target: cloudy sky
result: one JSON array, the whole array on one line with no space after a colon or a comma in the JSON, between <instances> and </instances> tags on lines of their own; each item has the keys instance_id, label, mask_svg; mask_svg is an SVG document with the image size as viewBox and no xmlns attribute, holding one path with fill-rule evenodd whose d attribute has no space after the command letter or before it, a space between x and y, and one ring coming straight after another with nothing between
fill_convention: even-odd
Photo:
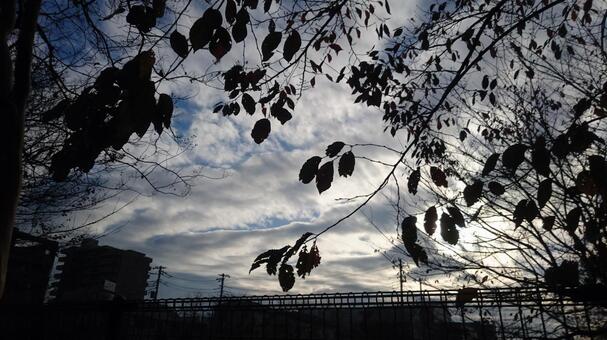
<instances>
[{"instance_id":1,"label":"cloudy sky","mask_svg":"<svg viewBox=\"0 0 607 340\"><path fill-rule=\"evenodd\" d=\"M173 124L176 134L192 138L195 146L171 163L187 170L201 169L204 176L195 181L190 194L185 197L159 194L145 188L140 189L145 194L97 226L96 232L109 234L100 239L101 244L140 251L153 258L153 265L165 266L168 275L162 279L160 297L216 295L218 286L216 279L221 272L231 276L226 282L227 294L276 294L281 292L277 279L266 274L263 267L249 274L248 270L254 258L265 250L291 244L304 232L317 232L332 224L355 208L361 201L346 202L338 199L372 192L383 180L389 169L358 158L353 177L337 178L330 190L319 195L313 184L305 185L298 181L299 167L311 156L324 154L325 147L335 141L383 144L399 149L406 143L404 137L397 134L395 138L383 132L384 124L379 111L355 104L347 86L331 83L318 77L316 87L305 92L297 104L292 120L283 126L274 126L270 138L260 145L255 144L250 136L251 128L259 116L242 115L227 118L212 112L213 106L226 95L203 85L175 82L163 84L161 89L175 97L189 98L178 101ZM387 189L359 212L319 239L318 245L322 259L320 267L314 270L309 278L298 280L290 293L378 290L398 290L398 272L386 258L375 250L388 251L388 257L398 258L398 252L392 251L388 238L396 238L396 215L390 205L391 191ZM396 161L397 155L380 148L357 148L356 154L391 163ZM392 3L394 18L405 18L415 12L415 1ZM186 60L185 68L195 70L209 63L210 54L200 51ZM194 8L189 16L184 16L179 23L184 31L202 12L203 8ZM377 36L371 31L360 44L361 49L373 46ZM112 209L133 197L126 195L100 209ZM405 202L409 208L421 211L426 208L423 202ZM159 61L173 53L167 49L156 51ZM403 257L405 268L414 268L410 258ZM225 57L225 63L233 62L237 51ZM395 28L399 23L394 19L388 24ZM113 29L110 21L106 29Z\"/></svg>"}]
</instances>

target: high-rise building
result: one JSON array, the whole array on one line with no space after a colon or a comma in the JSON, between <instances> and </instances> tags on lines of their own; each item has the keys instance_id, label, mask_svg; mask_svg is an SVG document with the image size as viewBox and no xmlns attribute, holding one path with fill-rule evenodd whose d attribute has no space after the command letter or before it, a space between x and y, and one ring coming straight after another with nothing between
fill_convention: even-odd
<instances>
[{"instance_id":1,"label":"high-rise building","mask_svg":"<svg viewBox=\"0 0 607 340\"><path fill-rule=\"evenodd\" d=\"M9 258L7 276L6 290L1 301L7 303L34 304L43 302L48 285L50 275L55 259L58 246L57 242L25 233L14 229L12 245Z\"/></svg>"},{"instance_id":2,"label":"high-rise building","mask_svg":"<svg viewBox=\"0 0 607 340\"><path fill-rule=\"evenodd\" d=\"M100 246L95 239L84 239L80 246L65 249L59 258L55 276L58 280L53 283L54 288L51 295L56 299L64 301L103 300L111 299L117 296L127 299L144 299L150 267L152 259L139 252L119 249L108 246Z\"/></svg>"}]
</instances>

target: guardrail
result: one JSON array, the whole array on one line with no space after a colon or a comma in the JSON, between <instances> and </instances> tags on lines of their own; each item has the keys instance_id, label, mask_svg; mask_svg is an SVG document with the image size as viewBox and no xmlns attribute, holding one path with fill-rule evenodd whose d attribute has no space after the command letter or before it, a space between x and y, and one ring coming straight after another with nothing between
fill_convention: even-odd
<instances>
[{"instance_id":1,"label":"guardrail","mask_svg":"<svg viewBox=\"0 0 607 340\"><path fill-rule=\"evenodd\" d=\"M607 300L604 293L597 296L572 289L556 293L535 288L517 288L414 291L406 292L380 292L230 297L220 298L202 298L76 303L54 303L42 305L0 305L0 334L10 334L6 339L214 339L489 339L601 338L607 334Z\"/></svg>"}]
</instances>

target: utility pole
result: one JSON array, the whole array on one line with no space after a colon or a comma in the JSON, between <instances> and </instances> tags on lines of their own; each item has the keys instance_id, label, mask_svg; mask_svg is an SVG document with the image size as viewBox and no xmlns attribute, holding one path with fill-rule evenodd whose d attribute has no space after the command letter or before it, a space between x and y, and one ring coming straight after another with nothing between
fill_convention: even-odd
<instances>
[{"instance_id":1,"label":"utility pole","mask_svg":"<svg viewBox=\"0 0 607 340\"><path fill-rule=\"evenodd\" d=\"M230 278L230 276L226 274L222 273L223 274L219 274L219 278L216 280L220 282L220 297L219 295L220 300L222 299L223 295L225 278Z\"/></svg>"},{"instance_id":2,"label":"utility pole","mask_svg":"<svg viewBox=\"0 0 607 340\"><path fill-rule=\"evenodd\" d=\"M403 281L404 283L403 276L402 259L399 258L399 273L400 289L400 293L402 297L403 291Z\"/></svg>"},{"instance_id":3,"label":"utility pole","mask_svg":"<svg viewBox=\"0 0 607 340\"><path fill-rule=\"evenodd\" d=\"M158 269L156 282L155 283L155 289L154 293L153 300L157 300L158 296L160 282L163 269L167 268L162 266L156 266L158 267L153 267L157 269Z\"/></svg>"}]
</instances>

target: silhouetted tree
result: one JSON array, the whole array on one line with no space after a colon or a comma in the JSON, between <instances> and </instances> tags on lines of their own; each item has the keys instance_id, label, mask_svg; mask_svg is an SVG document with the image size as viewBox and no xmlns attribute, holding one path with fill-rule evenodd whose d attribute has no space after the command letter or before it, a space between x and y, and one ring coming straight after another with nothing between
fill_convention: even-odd
<instances>
[{"instance_id":1,"label":"silhouetted tree","mask_svg":"<svg viewBox=\"0 0 607 340\"><path fill-rule=\"evenodd\" d=\"M607 84L605 64L605 3L589 1L459 1L431 4L425 20L391 30L382 48L368 54L369 59L354 65L346 76L358 102L380 108L390 134L403 133L409 141L403 150L394 150L398 160L386 166L388 173L377 190L367 195L353 211L319 234L306 237L312 241L356 212L385 188L390 187L399 191L396 203L404 248L415 263L431 265L443 270L464 272L467 277L477 272L479 284L491 279L505 284L532 283L553 289L584 284L594 287L592 294L600 292L607 279L605 270L607 209L605 203L605 111L607 107ZM334 163L340 176L349 176L354 169L356 149L366 147L337 142L327 146L326 155L311 157L301 168L300 180L307 184L314 180L320 193L329 188L334 177ZM440 234L441 255L451 255L456 261L445 264L435 261L419 240L435 234ZM288 258L290 247L267 253L261 259L274 265ZM459 232L468 225L475 227L471 250L460 246ZM414 209L403 209L401 199L405 202L415 199L437 203ZM425 184L425 195L415 198L420 181ZM399 185L400 173L408 174L407 185Z\"/></svg>"},{"instance_id":2,"label":"silhouetted tree","mask_svg":"<svg viewBox=\"0 0 607 340\"><path fill-rule=\"evenodd\" d=\"M87 173L77 170L72 171L65 180L59 182L52 179L50 169L52 156L60 151L70 133L62 119L48 119L54 113L52 109L63 94L58 88L46 63L34 62L32 69L32 90L25 114L25 125L23 159L23 184L16 216L16 226L26 232L56 239L68 240L74 236L89 232L91 226L118 212L140 195L146 195L150 192L145 186L151 187L151 192L185 196L189 191L191 183L198 174L198 169L193 171L180 169L165 165L192 146L188 139L172 135L165 135L163 140L156 138L131 141L127 147L122 150L108 150L97 158L95 170ZM118 205L106 204L121 198L125 203ZM138 152L146 146L153 148L154 152ZM93 217L77 215L89 215L95 210L102 210Z\"/></svg>"}]
</instances>

